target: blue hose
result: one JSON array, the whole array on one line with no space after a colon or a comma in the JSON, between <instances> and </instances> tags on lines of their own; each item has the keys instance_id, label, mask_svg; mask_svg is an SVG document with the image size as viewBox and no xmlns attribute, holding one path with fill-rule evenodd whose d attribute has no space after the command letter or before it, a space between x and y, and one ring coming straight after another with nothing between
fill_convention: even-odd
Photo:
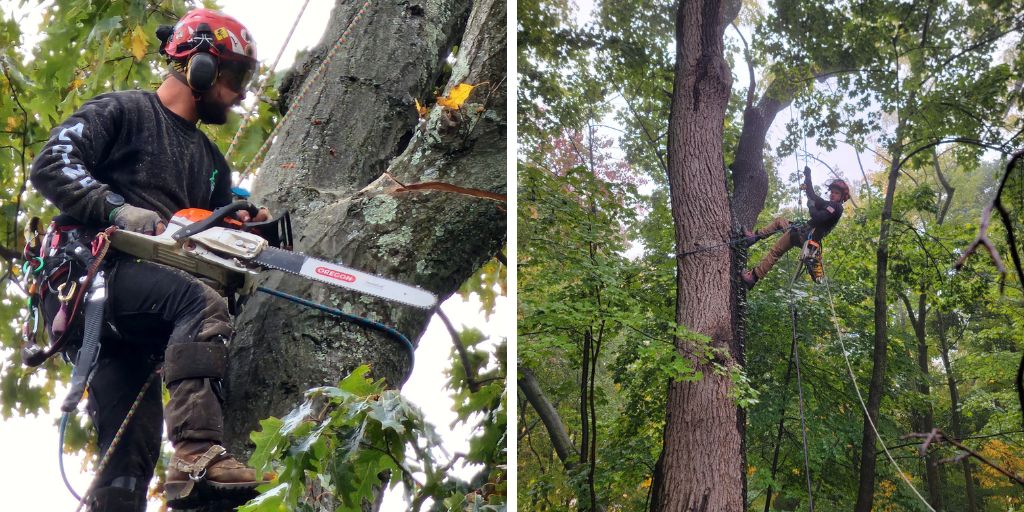
<instances>
[{"instance_id":1,"label":"blue hose","mask_svg":"<svg viewBox=\"0 0 1024 512\"><path fill-rule=\"evenodd\" d=\"M256 290L284 299L327 313L344 320L382 333L391 338L402 343L407 350L410 361L410 373L415 361L414 355L415 349L411 341L404 335L395 329L372 320L344 312L338 309L329 307L306 299L268 288L259 285Z\"/></svg>"},{"instance_id":2,"label":"blue hose","mask_svg":"<svg viewBox=\"0 0 1024 512\"><path fill-rule=\"evenodd\" d=\"M82 498L77 494L68 480L65 471L63 463L63 450L66 427L70 417L70 412L64 412L60 420L59 431L58 461L61 476L65 485L75 499L81 502Z\"/></svg>"}]
</instances>

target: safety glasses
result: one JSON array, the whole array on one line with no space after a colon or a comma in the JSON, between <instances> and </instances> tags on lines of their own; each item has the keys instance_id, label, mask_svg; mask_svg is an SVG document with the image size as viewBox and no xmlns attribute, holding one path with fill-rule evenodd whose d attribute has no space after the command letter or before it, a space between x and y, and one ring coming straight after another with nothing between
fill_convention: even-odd
<instances>
[{"instance_id":1,"label":"safety glasses","mask_svg":"<svg viewBox=\"0 0 1024 512\"><path fill-rule=\"evenodd\" d=\"M253 79L257 65L255 61L250 61L246 62L242 61L225 60L221 62L220 71L220 77L228 87L236 93L240 93L251 89Z\"/></svg>"}]
</instances>

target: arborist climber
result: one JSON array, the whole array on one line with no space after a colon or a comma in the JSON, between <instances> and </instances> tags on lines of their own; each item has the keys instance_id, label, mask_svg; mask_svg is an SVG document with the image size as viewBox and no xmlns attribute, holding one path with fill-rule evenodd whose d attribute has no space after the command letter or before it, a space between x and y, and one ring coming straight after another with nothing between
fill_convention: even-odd
<instances>
[{"instance_id":1,"label":"arborist climber","mask_svg":"<svg viewBox=\"0 0 1024 512\"><path fill-rule=\"evenodd\" d=\"M205 9L188 11L173 27L163 26L156 32L171 69L155 92L134 90L103 94L93 98L55 129L33 163L30 180L39 192L60 210L52 255L76 240L88 247L90 238L110 225L136 232L159 235L174 212L186 208L213 209L231 202L231 172L223 155L197 127L197 122L224 124L230 109L241 102L257 64L255 45L247 29L233 17ZM208 285L182 271L112 253L103 261L108 276L105 320L111 333L103 335L99 359L88 388L88 411L97 430L101 455L106 452L137 394L162 360L162 377L171 398L162 408L160 385L149 387L86 503L91 511L137 512L145 510L148 486L160 453L161 417L174 450L166 473L166 500L171 507L187 508L209 501L241 503L255 496L255 487L267 479L230 456L223 447L222 381L227 367L227 343L233 332L225 299ZM48 293L41 308L52 334L54 319L65 313L60 293ZM269 211L260 209L258 214L238 213L241 221L269 220ZM74 281L73 272L66 272L51 288ZM65 355L74 362L77 350L71 347Z\"/></svg>"},{"instance_id":2,"label":"arborist climber","mask_svg":"<svg viewBox=\"0 0 1024 512\"><path fill-rule=\"evenodd\" d=\"M750 289L768 273L785 252L794 247L799 247L809 240L817 244L835 227L843 213L843 205L850 197L849 187L843 179L832 180L827 186L830 198L826 200L815 193L810 175L810 168L804 167L804 183L800 186L806 193L810 219L803 227L791 226L790 220L782 217L776 218L766 226L754 232L746 231L745 236L753 243L774 233L782 230L783 234L753 270L744 270L741 278Z\"/></svg>"}]
</instances>

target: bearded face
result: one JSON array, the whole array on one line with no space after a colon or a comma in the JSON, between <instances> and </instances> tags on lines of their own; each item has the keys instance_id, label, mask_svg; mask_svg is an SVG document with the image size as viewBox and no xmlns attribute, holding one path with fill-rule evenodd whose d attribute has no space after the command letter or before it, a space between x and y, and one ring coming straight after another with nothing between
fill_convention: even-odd
<instances>
[{"instance_id":1,"label":"bearded face","mask_svg":"<svg viewBox=\"0 0 1024 512\"><path fill-rule=\"evenodd\" d=\"M227 121L228 113L235 101L228 102L223 99L218 87L214 87L202 93L196 104L197 112L200 121L207 124L216 125L225 124Z\"/></svg>"}]
</instances>

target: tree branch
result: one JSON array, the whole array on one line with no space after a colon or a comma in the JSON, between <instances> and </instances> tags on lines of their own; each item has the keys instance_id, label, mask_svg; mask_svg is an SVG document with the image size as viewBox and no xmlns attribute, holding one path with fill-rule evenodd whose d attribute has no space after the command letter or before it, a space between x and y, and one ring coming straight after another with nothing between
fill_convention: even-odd
<instances>
[{"instance_id":1,"label":"tree branch","mask_svg":"<svg viewBox=\"0 0 1024 512\"><path fill-rule=\"evenodd\" d=\"M479 391L480 384L476 379L476 374L475 370L471 365L468 354L465 348L462 344L459 334L450 320L440 307L437 307L435 312L445 325L452 339L452 342L458 352L460 360L465 372L467 384L471 392L475 393Z\"/></svg>"},{"instance_id":2,"label":"tree branch","mask_svg":"<svg viewBox=\"0 0 1024 512\"><path fill-rule=\"evenodd\" d=\"M572 443L557 411L546 398L532 370L524 365L520 365L519 370L521 375L518 381L518 387L538 414L544 424L556 453L563 464L568 470L575 466L579 456Z\"/></svg>"}]
</instances>

